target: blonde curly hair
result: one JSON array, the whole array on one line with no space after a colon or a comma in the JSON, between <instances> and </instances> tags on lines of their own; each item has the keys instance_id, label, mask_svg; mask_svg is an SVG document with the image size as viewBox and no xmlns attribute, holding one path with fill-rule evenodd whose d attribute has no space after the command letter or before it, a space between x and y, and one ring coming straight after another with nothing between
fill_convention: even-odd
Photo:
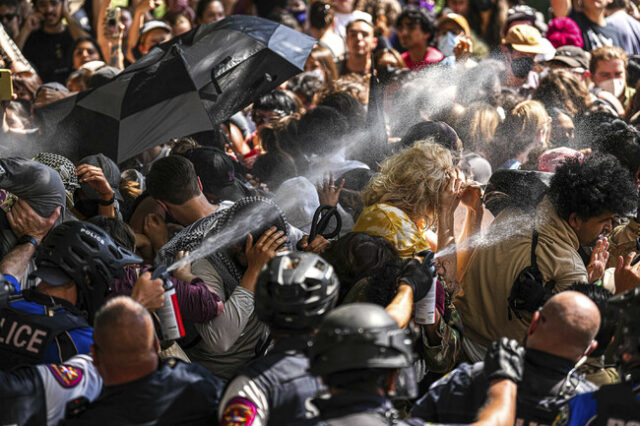
<instances>
[{"instance_id":1,"label":"blonde curly hair","mask_svg":"<svg viewBox=\"0 0 640 426\"><path fill-rule=\"evenodd\" d=\"M370 181L368 185L362 192L362 197L365 207L382 202L387 203L399 208L409 215L412 219L419 218L424 219L431 224L435 223L437 209L439 204L439 195L451 177L454 167L452 156L449 150L428 140L416 142L412 147L408 148L385 160L381 166L380 170Z\"/></svg>"}]
</instances>

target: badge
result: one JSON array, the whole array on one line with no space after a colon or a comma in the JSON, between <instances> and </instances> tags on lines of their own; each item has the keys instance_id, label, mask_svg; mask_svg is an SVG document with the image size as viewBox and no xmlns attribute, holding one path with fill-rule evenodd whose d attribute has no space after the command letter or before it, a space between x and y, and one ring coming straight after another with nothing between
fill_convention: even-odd
<instances>
[{"instance_id":1,"label":"badge","mask_svg":"<svg viewBox=\"0 0 640 426\"><path fill-rule=\"evenodd\" d=\"M74 387L78 385L82 379L83 375L83 370L79 368L68 365L62 364L46 364L47 368L49 369L53 376L60 385L64 388L70 388Z\"/></svg>"},{"instance_id":2,"label":"badge","mask_svg":"<svg viewBox=\"0 0 640 426\"><path fill-rule=\"evenodd\" d=\"M570 408L569 404L565 404L561 406L555 419L553 425L557 425L562 426L567 425L570 419Z\"/></svg>"},{"instance_id":3,"label":"badge","mask_svg":"<svg viewBox=\"0 0 640 426\"><path fill-rule=\"evenodd\" d=\"M237 397L229 401L223 413L221 425L225 426L228 425L251 425L256 416L257 410L255 404L246 398Z\"/></svg>"}]
</instances>

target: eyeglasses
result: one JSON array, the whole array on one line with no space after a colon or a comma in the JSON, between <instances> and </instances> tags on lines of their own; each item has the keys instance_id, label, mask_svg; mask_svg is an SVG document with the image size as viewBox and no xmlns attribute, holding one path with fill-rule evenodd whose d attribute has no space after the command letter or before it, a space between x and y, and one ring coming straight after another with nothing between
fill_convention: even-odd
<instances>
[{"instance_id":1,"label":"eyeglasses","mask_svg":"<svg viewBox=\"0 0 640 426\"><path fill-rule=\"evenodd\" d=\"M5 15L0 14L0 20L3 22L9 22L16 18L18 15L14 13L15 14L8 13L10 14L3 14Z\"/></svg>"}]
</instances>

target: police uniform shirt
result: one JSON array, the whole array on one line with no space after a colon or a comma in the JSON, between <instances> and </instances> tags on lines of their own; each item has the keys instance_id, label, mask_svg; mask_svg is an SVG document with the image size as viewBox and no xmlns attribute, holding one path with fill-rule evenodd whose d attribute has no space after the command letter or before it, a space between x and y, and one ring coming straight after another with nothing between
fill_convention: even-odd
<instances>
[{"instance_id":1,"label":"police uniform shirt","mask_svg":"<svg viewBox=\"0 0 640 426\"><path fill-rule=\"evenodd\" d=\"M71 401L83 397L92 402L99 396L103 384L102 379L94 365L90 355L78 355L69 359L63 364L47 364L35 366L41 378L44 390L48 425L56 425L64 417L66 404Z\"/></svg>"},{"instance_id":2,"label":"police uniform shirt","mask_svg":"<svg viewBox=\"0 0 640 426\"><path fill-rule=\"evenodd\" d=\"M11 307L22 312L39 316L46 318L49 310L48 306L58 304L55 314L69 316L79 319L86 326L69 329L64 332L65 336L59 336L46 348L39 347L44 341L45 330L41 330L34 324L23 323L9 324L10 320L0 315L0 346L7 350L14 350L18 352L24 350L35 354L45 349L43 363L57 363L64 362L66 358L70 358L64 354L69 351L73 354L90 354L90 347L93 342L93 329L78 315L68 311L64 306L71 308L71 305L64 301L39 293L25 291L25 298L28 293L33 300L20 300L9 303ZM64 351L61 345L63 341L69 342L71 347ZM51 321L55 320L56 316L52 316Z\"/></svg>"},{"instance_id":3,"label":"police uniform shirt","mask_svg":"<svg viewBox=\"0 0 640 426\"><path fill-rule=\"evenodd\" d=\"M189 364L173 358L159 360L158 368L150 374L130 382L111 386L105 386L97 399L84 407L75 407L73 411L67 410L63 424L68 425L161 425L204 424L209 425L216 424L216 414L224 383L203 367L197 364Z\"/></svg>"},{"instance_id":4,"label":"police uniform shirt","mask_svg":"<svg viewBox=\"0 0 640 426\"><path fill-rule=\"evenodd\" d=\"M0 424L28 426L56 425L64 417L66 404L79 398L85 398L89 401L97 398L101 391L102 385L102 380L92 362L92 358L84 354L70 358L65 364L43 364L36 366L27 366L8 372L0 371Z\"/></svg>"},{"instance_id":5,"label":"police uniform shirt","mask_svg":"<svg viewBox=\"0 0 640 426\"><path fill-rule=\"evenodd\" d=\"M603 386L597 391L579 395L570 400L568 404L563 406L553 424L561 426L605 425L626 426L634 426L640 424L640 382L633 385L629 382Z\"/></svg>"},{"instance_id":6,"label":"police uniform shirt","mask_svg":"<svg viewBox=\"0 0 640 426\"><path fill-rule=\"evenodd\" d=\"M526 352L523 376L522 380L518 385L516 412L516 424L523 426L531 426L537 424L552 424L560 408L574 395L594 391L597 387L571 371L575 363L570 360L558 357L548 353L529 348ZM428 421L450 423L471 423L476 420L477 413L485 403L487 390L489 383L484 373L484 362L473 364L462 364L458 368L431 385L429 392L414 405L411 415Z\"/></svg>"},{"instance_id":7,"label":"police uniform shirt","mask_svg":"<svg viewBox=\"0 0 640 426\"><path fill-rule=\"evenodd\" d=\"M218 416L221 425L240 425L263 426L269 424L277 425L286 422L299 425L312 424L312 419L318 415L317 409L311 404L312 398L324 388L318 378L312 376L308 373L309 363L306 353L308 346L308 339L304 337L294 337L276 341L274 347L266 356L255 360L241 370L238 376L229 383L221 401Z\"/></svg>"}]
</instances>

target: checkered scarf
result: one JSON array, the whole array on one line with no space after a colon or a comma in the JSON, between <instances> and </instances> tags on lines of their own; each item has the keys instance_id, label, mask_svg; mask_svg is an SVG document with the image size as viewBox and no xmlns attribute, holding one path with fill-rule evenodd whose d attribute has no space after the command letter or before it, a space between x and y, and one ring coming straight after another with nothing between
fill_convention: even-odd
<instances>
[{"instance_id":1,"label":"checkered scarf","mask_svg":"<svg viewBox=\"0 0 640 426\"><path fill-rule=\"evenodd\" d=\"M244 229L242 238L253 230L258 229L265 223L277 221L279 229L286 229L289 235L289 225L284 214L278 206L271 200L263 197L246 197L239 200L227 209L217 211L206 217L202 218L185 228L164 245L155 258L156 264L169 265L173 263L179 251L193 251L199 247L205 239L217 234L227 227L233 224L235 219L241 219L247 214L254 215L256 211L261 213L253 222ZM218 258L235 278L239 281L242 276L241 272L237 270L234 263L226 255L223 250L218 250L213 256ZM260 237L254 235L254 239Z\"/></svg>"},{"instance_id":2,"label":"checkered scarf","mask_svg":"<svg viewBox=\"0 0 640 426\"><path fill-rule=\"evenodd\" d=\"M65 188L67 205L71 207L73 206L73 195L76 189L80 187L75 171L75 165L67 158L61 155L43 152L36 155L33 159L35 161L45 165L55 170L60 176Z\"/></svg>"}]
</instances>

